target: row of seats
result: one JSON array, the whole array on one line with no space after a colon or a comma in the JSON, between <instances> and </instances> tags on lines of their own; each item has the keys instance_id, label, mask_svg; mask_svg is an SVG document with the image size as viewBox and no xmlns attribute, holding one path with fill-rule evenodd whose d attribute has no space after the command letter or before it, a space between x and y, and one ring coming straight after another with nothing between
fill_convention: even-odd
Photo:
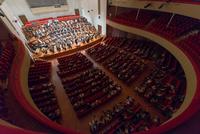
<instances>
[{"instance_id":1,"label":"row of seats","mask_svg":"<svg viewBox=\"0 0 200 134\"><path fill-rule=\"evenodd\" d=\"M51 64L50 62L36 61L35 62L35 63L31 65L29 69L29 73L28 82L29 86L36 85L34 84L48 83L50 79L51 73Z\"/></svg>"},{"instance_id":2,"label":"row of seats","mask_svg":"<svg viewBox=\"0 0 200 134\"><path fill-rule=\"evenodd\" d=\"M189 17L176 14L160 12L154 12L156 11L150 13L155 14L153 15L152 20L148 22L148 24L139 28L144 28L147 30L154 32L159 35L163 36L168 39L172 41L184 51L191 56L195 60L197 64L199 64L200 58L199 52L200 48L199 49L200 27L199 28L200 20ZM123 12L115 17L108 18L123 24L132 26L137 27L136 23L135 25L136 17L135 15L137 11L136 9L129 9L127 12L127 8L123 8L124 12ZM150 12L151 11L145 10L146 12ZM140 13L138 17L139 19L140 17Z\"/></svg>"},{"instance_id":3,"label":"row of seats","mask_svg":"<svg viewBox=\"0 0 200 134\"><path fill-rule=\"evenodd\" d=\"M123 12L114 17L112 17L108 18L119 23L121 23L127 25L136 27L143 28L150 30L164 36L165 37L171 39L175 39L185 34L189 33L194 30L199 30L199 25L200 21L196 19L180 15L176 14L174 15L170 13L160 12L157 11L143 10L140 9L140 11L138 15L138 17L136 17L136 15L138 11L135 9L131 9L131 11ZM170 24L168 24L169 22L170 20Z\"/></svg>"},{"instance_id":4,"label":"row of seats","mask_svg":"<svg viewBox=\"0 0 200 134\"><path fill-rule=\"evenodd\" d=\"M87 50L87 53L98 62L100 62L104 61L104 65L117 76L120 80L124 81L128 85L132 83L141 73L147 65L145 65L143 59L147 58L150 59L156 59L160 55L156 52L160 49L157 48L158 45L156 43L142 39L137 39L114 37L107 37L104 43L101 43L94 47ZM101 54L105 52L106 54L104 55ZM139 57L141 58L136 58Z\"/></svg>"},{"instance_id":5,"label":"row of seats","mask_svg":"<svg viewBox=\"0 0 200 134\"><path fill-rule=\"evenodd\" d=\"M174 57L167 52L157 44L153 42L142 39L129 39L118 37L108 37L105 43L111 45L119 47L120 49L133 54L143 59L149 59L153 61L155 61L156 65L157 65L163 68L167 69L171 71L171 73L176 73L183 74L183 70L181 69L180 65L177 60L176 61ZM196 38L197 43L198 42L198 38Z\"/></svg>"},{"instance_id":6,"label":"row of seats","mask_svg":"<svg viewBox=\"0 0 200 134\"><path fill-rule=\"evenodd\" d=\"M172 74L175 75L180 76L184 76L184 73L182 68L181 67L181 66L177 60L170 54L164 51L163 52L161 50L162 54L162 56L161 54L158 60L156 60L155 64L156 62L156 66L157 66L162 69L162 70L167 71Z\"/></svg>"},{"instance_id":7,"label":"row of seats","mask_svg":"<svg viewBox=\"0 0 200 134\"><path fill-rule=\"evenodd\" d=\"M142 59L139 58L131 54L126 52L126 51L121 50L113 57L112 57L103 64L112 72L112 73L116 75L118 79L122 80L124 82L128 85L132 84L134 80L136 80L141 74L147 66Z\"/></svg>"},{"instance_id":8,"label":"row of seats","mask_svg":"<svg viewBox=\"0 0 200 134\"><path fill-rule=\"evenodd\" d=\"M6 95L6 90L4 89L0 86L0 119L10 122L11 122L10 118L9 117L9 113L8 108L6 102L6 97L5 99Z\"/></svg>"},{"instance_id":9,"label":"row of seats","mask_svg":"<svg viewBox=\"0 0 200 134\"><path fill-rule=\"evenodd\" d=\"M145 57L149 58L149 56L152 57L156 57L151 59L155 62L155 64L157 69L159 70L159 69L165 72L161 77L157 79L154 77L150 75L152 78L158 80L155 82L157 82L165 77L165 79L171 79L172 84L174 86L169 86L171 83L164 82L165 86L163 87L162 83L158 83L158 85L151 85L154 87L151 89L148 88L150 87L145 87L150 90L148 90L147 90L146 94L143 86L141 90L141 88L136 88L136 90L140 90L141 92L143 91L144 93L140 95L145 96L146 100L150 101L150 102L154 103L155 106L158 106L162 113L168 117L170 117L175 110L178 109L184 99L186 86L186 82L183 70L182 70L180 65L176 59L171 55L166 52L166 51L161 49L161 50L158 49L155 43L143 40L131 39L125 39L117 37L113 38L109 37L106 41L106 43L116 46L124 50L125 50L124 55L128 56L127 52L130 52L135 54L143 58ZM166 93L165 95L163 90L162 95L160 98L154 94L158 91L158 95L161 95L160 91L158 90L162 88L165 89L166 90L172 88L174 88L170 90L174 90L175 94L175 96L169 93L168 97ZM125 69L124 68L120 62L120 58L118 57L113 57L114 60L118 63L119 67L115 67L119 70ZM161 104L162 102L164 103L163 96L167 96L167 98L173 99L175 100L171 100L172 102L167 105L166 104ZM149 77L147 77L141 85L145 86L145 83L148 83ZM158 56L154 56L156 51L160 51L161 54ZM174 77L168 76L166 75L170 74ZM154 74L157 70L154 72L153 70L152 74L154 75ZM159 104L160 104L164 107L159 106ZM119 54L120 57L123 54ZM177 90L175 93L175 89ZM158 57L160 58L155 58ZM129 60L124 60L127 61ZM167 99L165 102L166 103Z\"/></svg>"},{"instance_id":10,"label":"row of seats","mask_svg":"<svg viewBox=\"0 0 200 134\"><path fill-rule=\"evenodd\" d=\"M185 39L180 42L179 42L178 46L184 49L184 51L186 51L191 54L193 59L195 59L196 62L197 60L197 62L200 66L199 62L200 64L200 32L197 33L197 34L189 36L189 37Z\"/></svg>"},{"instance_id":11,"label":"row of seats","mask_svg":"<svg viewBox=\"0 0 200 134\"><path fill-rule=\"evenodd\" d=\"M51 63L49 62L41 61L37 60L36 62L32 64L29 70L29 78L28 76L29 89L31 96L34 102L42 113L43 113L50 119L54 121L59 121L61 117L60 109L58 105L57 99L54 92L55 87L54 86L51 82L50 80L51 78Z\"/></svg>"},{"instance_id":12,"label":"row of seats","mask_svg":"<svg viewBox=\"0 0 200 134\"><path fill-rule=\"evenodd\" d=\"M93 65L84 55L80 53L77 53L72 55L59 58L58 59L58 63L59 63L58 65L59 71L57 72L60 77L63 78L79 72L87 69L93 66Z\"/></svg>"},{"instance_id":13,"label":"row of seats","mask_svg":"<svg viewBox=\"0 0 200 134\"><path fill-rule=\"evenodd\" d=\"M147 100L160 110L167 118L171 117L174 112L179 108L182 103L184 99L186 87L186 82L184 73L178 61L170 54L165 50L155 43L153 42L142 39L129 39L118 37L107 37L105 40L104 48L107 44L109 46L116 47L120 49L115 55L109 58L109 55L108 58L103 64L105 66L115 74L118 78L122 80L129 85L134 81L134 79L142 73L146 65L143 59L149 59L154 65L156 69L142 82L141 87L137 87L135 90L146 100ZM149 81L153 81L150 83L154 83L150 87L146 86ZM157 78L157 74L162 76ZM134 68L136 70L134 73ZM134 64L137 63L139 64ZM164 81L159 81L162 80Z\"/></svg>"},{"instance_id":14,"label":"row of seats","mask_svg":"<svg viewBox=\"0 0 200 134\"><path fill-rule=\"evenodd\" d=\"M178 109L184 100L186 87L186 82L184 74L178 62L172 58L172 56L164 53L160 58L158 62L156 60L156 68L144 81L140 86L135 89L138 93L140 95L157 108L167 117L170 118L174 112ZM194 58L197 63L199 63L199 49L199 40L200 38L199 33L194 33L199 30L199 23L200 21L189 17L178 15L173 16L169 13L161 13L160 11L160 15L158 14L156 18L154 18L146 25L142 28L149 30L167 38L174 41L180 38L185 38L181 42L175 43ZM127 25L138 27L134 23L130 21L131 14L124 16L123 20L117 20L117 22ZM135 45L126 45L129 43L126 43L125 46L129 46L127 51L132 50L130 51L134 52ZM172 19L170 23L168 22ZM115 20L115 18L112 19Z\"/></svg>"},{"instance_id":15,"label":"row of seats","mask_svg":"<svg viewBox=\"0 0 200 134\"><path fill-rule=\"evenodd\" d=\"M111 100L113 97L118 95L121 91L121 87L120 87L113 82L109 77L105 75L105 73L100 70L96 68L89 68L91 69L85 71L74 77L71 77L67 79L63 79L62 82L64 88L69 98L78 117L80 118L89 113L90 111L106 102Z\"/></svg>"},{"instance_id":16,"label":"row of seats","mask_svg":"<svg viewBox=\"0 0 200 134\"><path fill-rule=\"evenodd\" d=\"M12 121L14 120L10 118L10 110L8 106L7 96L8 94L8 83L7 81L8 77L12 64L12 62L15 56L15 49L13 45L13 42L11 42L12 39L8 40L10 41L4 41L0 42L0 119L4 120L11 123L15 123Z\"/></svg>"},{"instance_id":17,"label":"row of seats","mask_svg":"<svg viewBox=\"0 0 200 134\"><path fill-rule=\"evenodd\" d=\"M136 91L137 91L140 96L144 97L145 100L149 102L153 105L158 109L160 110L162 114L168 118L170 118L175 111L179 108L183 101L185 96L186 86L186 81L184 77L178 77L169 73L168 71L164 70L161 68L155 68L151 74L147 76L141 84L140 87L136 87L135 90Z\"/></svg>"},{"instance_id":18,"label":"row of seats","mask_svg":"<svg viewBox=\"0 0 200 134\"><path fill-rule=\"evenodd\" d=\"M160 17L157 19L156 19L154 23L152 23L148 29L172 40L174 40L183 35L188 33L193 30L198 29L199 29L199 24L200 24L199 20L193 19L189 17L178 15L174 15L173 19L172 20L168 26L168 23L169 21L172 16L168 13L166 13Z\"/></svg>"},{"instance_id":19,"label":"row of seats","mask_svg":"<svg viewBox=\"0 0 200 134\"><path fill-rule=\"evenodd\" d=\"M112 37L108 37L108 38L105 43L119 48L130 53L133 53L138 56L145 59L151 59L157 57L157 47L158 45L156 43L142 39L134 39L128 38Z\"/></svg>"},{"instance_id":20,"label":"row of seats","mask_svg":"<svg viewBox=\"0 0 200 134\"><path fill-rule=\"evenodd\" d=\"M121 48L121 46L125 44L125 42L129 41L131 39L127 39L122 37L113 37L107 36L105 40L105 44L106 44L116 47Z\"/></svg>"},{"instance_id":21,"label":"row of seats","mask_svg":"<svg viewBox=\"0 0 200 134\"><path fill-rule=\"evenodd\" d=\"M155 127L161 124L159 117L151 115L151 114L143 109L140 104L135 101L132 97L127 97L127 99L126 100L115 105L114 106L113 108L109 110L103 111L103 113L99 118L95 118L91 121L89 122L90 130L92 134L100 133L105 134L110 133L108 134L114 133L118 134L119 133L123 133L127 134L137 132L149 130L150 128Z\"/></svg>"},{"instance_id":22,"label":"row of seats","mask_svg":"<svg viewBox=\"0 0 200 134\"><path fill-rule=\"evenodd\" d=\"M1 43L0 41L0 56L3 50L3 45Z\"/></svg>"},{"instance_id":23,"label":"row of seats","mask_svg":"<svg viewBox=\"0 0 200 134\"><path fill-rule=\"evenodd\" d=\"M96 46L91 48L87 50L87 53L94 59L95 59L96 62L102 62L108 58L108 57L113 55L117 50L118 49L112 46L108 45L107 45L103 43L102 45L102 43L97 45Z\"/></svg>"},{"instance_id":24,"label":"row of seats","mask_svg":"<svg viewBox=\"0 0 200 134\"><path fill-rule=\"evenodd\" d=\"M13 58L14 58L15 52L14 47L12 43L13 42L9 42L5 43L4 44L2 43L0 44L1 48L0 59L0 79L1 81L6 80L11 66Z\"/></svg>"}]
</instances>

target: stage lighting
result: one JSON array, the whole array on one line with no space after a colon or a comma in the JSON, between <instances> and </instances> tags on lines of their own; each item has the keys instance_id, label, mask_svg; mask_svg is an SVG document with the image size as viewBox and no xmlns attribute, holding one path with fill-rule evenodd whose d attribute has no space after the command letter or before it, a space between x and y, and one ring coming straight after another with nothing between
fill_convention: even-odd
<instances>
[{"instance_id":1,"label":"stage lighting","mask_svg":"<svg viewBox=\"0 0 200 134\"><path fill-rule=\"evenodd\" d=\"M143 7L145 8L147 8L153 5L150 3L148 3L148 4Z\"/></svg>"},{"instance_id":2,"label":"stage lighting","mask_svg":"<svg viewBox=\"0 0 200 134\"><path fill-rule=\"evenodd\" d=\"M1 9L0 10L0 15L1 17L5 17L5 15Z\"/></svg>"},{"instance_id":3,"label":"stage lighting","mask_svg":"<svg viewBox=\"0 0 200 134\"><path fill-rule=\"evenodd\" d=\"M157 8L160 9L162 8L171 2L173 0L167 0L166 3L163 3Z\"/></svg>"},{"instance_id":4,"label":"stage lighting","mask_svg":"<svg viewBox=\"0 0 200 134\"><path fill-rule=\"evenodd\" d=\"M164 3L160 5L158 9L160 9L166 5Z\"/></svg>"}]
</instances>

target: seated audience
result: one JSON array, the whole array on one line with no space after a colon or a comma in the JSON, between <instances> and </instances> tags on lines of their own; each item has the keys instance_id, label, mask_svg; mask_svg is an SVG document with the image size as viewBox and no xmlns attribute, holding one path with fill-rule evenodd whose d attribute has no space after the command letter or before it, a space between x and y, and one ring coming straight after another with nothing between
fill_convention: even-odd
<instances>
[{"instance_id":1,"label":"seated audience","mask_svg":"<svg viewBox=\"0 0 200 134\"><path fill-rule=\"evenodd\" d=\"M121 92L121 87L120 87L113 82L109 77L105 75L105 73L96 68L92 68L88 70L83 72L76 76L71 78L64 81L62 81L63 85L76 113L79 118L85 116L83 115L87 114L93 109L110 100Z\"/></svg>"},{"instance_id":2,"label":"seated audience","mask_svg":"<svg viewBox=\"0 0 200 134\"><path fill-rule=\"evenodd\" d=\"M9 112L8 105L6 103L6 99L7 95L6 97L7 90L5 89L3 89L3 86L2 88L0 84L0 119L7 121L11 123L13 123L9 116Z\"/></svg>"},{"instance_id":3,"label":"seated audience","mask_svg":"<svg viewBox=\"0 0 200 134\"><path fill-rule=\"evenodd\" d=\"M15 53L14 47L12 43L13 42L5 42L7 43L2 43L0 44L1 48L0 51L1 49L0 54L0 79L2 82L6 80L8 76L8 74L10 70L11 64L12 66L12 61L14 57Z\"/></svg>"},{"instance_id":4,"label":"seated audience","mask_svg":"<svg viewBox=\"0 0 200 134\"><path fill-rule=\"evenodd\" d=\"M32 97L34 102L42 113L43 113L49 118L54 121L59 121L61 117L60 109L57 102L57 99L54 92L55 87L54 86L50 81L51 75L51 63L49 62L41 61L37 60L36 62L32 64L29 70L29 78L28 80L30 93Z\"/></svg>"},{"instance_id":5,"label":"seated audience","mask_svg":"<svg viewBox=\"0 0 200 134\"><path fill-rule=\"evenodd\" d=\"M13 44L14 43L10 41L13 40L11 39L8 41L0 41L0 119L7 121L11 123L14 123L12 119L11 120L9 113L10 115L9 108L7 103L8 95L7 97L8 89L8 78L11 68L13 60L15 56L15 49Z\"/></svg>"},{"instance_id":6,"label":"seated audience","mask_svg":"<svg viewBox=\"0 0 200 134\"><path fill-rule=\"evenodd\" d=\"M83 71L93 66L93 65L84 55L80 53L77 53L72 55L59 58L58 59L58 64L59 62L58 69L59 67L58 75L62 78L72 75L81 71Z\"/></svg>"},{"instance_id":7,"label":"seated audience","mask_svg":"<svg viewBox=\"0 0 200 134\"><path fill-rule=\"evenodd\" d=\"M125 82L125 83L129 85L136 79L137 79L142 72L145 68L146 66L143 60L141 60L141 59L122 50L121 50L113 57L104 63L105 66L121 80Z\"/></svg>"},{"instance_id":8,"label":"seated audience","mask_svg":"<svg viewBox=\"0 0 200 134\"><path fill-rule=\"evenodd\" d=\"M161 124L159 117L155 116L153 116L148 112L142 109L140 105L131 97L127 97L127 99L126 100L115 105L114 106L113 108L109 110L103 111L103 114L98 118L95 117L92 121L89 122L90 129L91 133L100 133L104 134L109 133L123 133L127 134L136 132L145 131L153 127L157 126Z\"/></svg>"},{"instance_id":9,"label":"seated audience","mask_svg":"<svg viewBox=\"0 0 200 134\"><path fill-rule=\"evenodd\" d=\"M179 108L183 101L185 96L186 85L186 81L184 76L181 76L181 73L177 72L175 73L177 74L172 73L170 69L165 69L168 67L158 66L160 67L155 68L151 74L145 78L145 80L141 83L140 87L136 87L135 89L138 93L138 94L142 96L149 102L161 111L166 117L170 118L175 111Z\"/></svg>"},{"instance_id":10,"label":"seated audience","mask_svg":"<svg viewBox=\"0 0 200 134\"><path fill-rule=\"evenodd\" d=\"M95 59L95 61L99 62L103 62L105 60L109 57L112 56L116 51L117 53L117 48L113 47L113 46L102 43L98 44L98 45L87 50L87 52L91 57Z\"/></svg>"}]
</instances>

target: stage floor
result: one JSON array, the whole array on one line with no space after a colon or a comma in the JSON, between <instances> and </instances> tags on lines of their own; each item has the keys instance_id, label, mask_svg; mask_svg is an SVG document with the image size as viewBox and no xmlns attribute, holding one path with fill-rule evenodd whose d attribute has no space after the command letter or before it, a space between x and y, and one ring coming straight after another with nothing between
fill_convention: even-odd
<instances>
[{"instance_id":1,"label":"stage floor","mask_svg":"<svg viewBox=\"0 0 200 134\"><path fill-rule=\"evenodd\" d=\"M101 42L103 38L104 37L100 37L100 38L95 39L91 41L92 42L86 44L82 44L79 46L72 46L72 48L70 49L64 50L64 49L59 52L55 52L55 53L48 52L48 54L44 54L39 52L40 53L36 54L32 53L32 57L35 59L38 59L49 60L64 56L65 55L66 55L82 50L86 49L92 46Z\"/></svg>"}]
</instances>

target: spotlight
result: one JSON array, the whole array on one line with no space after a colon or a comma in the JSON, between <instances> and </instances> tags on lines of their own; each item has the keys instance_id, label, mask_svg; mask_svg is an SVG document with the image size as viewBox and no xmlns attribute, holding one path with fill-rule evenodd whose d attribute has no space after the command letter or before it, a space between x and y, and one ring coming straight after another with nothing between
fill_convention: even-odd
<instances>
[{"instance_id":1,"label":"spotlight","mask_svg":"<svg viewBox=\"0 0 200 134\"><path fill-rule=\"evenodd\" d=\"M159 9L163 8L163 7L168 4L173 0L167 0L166 3L162 3L158 8Z\"/></svg>"},{"instance_id":2,"label":"spotlight","mask_svg":"<svg viewBox=\"0 0 200 134\"><path fill-rule=\"evenodd\" d=\"M160 5L158 9L160 9L164 7L166 5L164 3Z\"/></svg>"},{"instance_id":3,"label":"spotlight","mask_svg":"<svg viewBox=\"0 0 200 134\"><path fill-rule=\"evenodd\" d=\"M148 3L148 4L143 7L145 8L147 8L153 5L150 3Z\"/></svg>"},{"instance_id":4,"label":"spotlight","mask_svg":"<svg viewBox=\"0 0 200 134\"><path fill-rule=\"evenodd\" d=\"M5 17L5 15L1 9L0 11L0 15L1 17Z\"/></svg>"}]
</instances>

